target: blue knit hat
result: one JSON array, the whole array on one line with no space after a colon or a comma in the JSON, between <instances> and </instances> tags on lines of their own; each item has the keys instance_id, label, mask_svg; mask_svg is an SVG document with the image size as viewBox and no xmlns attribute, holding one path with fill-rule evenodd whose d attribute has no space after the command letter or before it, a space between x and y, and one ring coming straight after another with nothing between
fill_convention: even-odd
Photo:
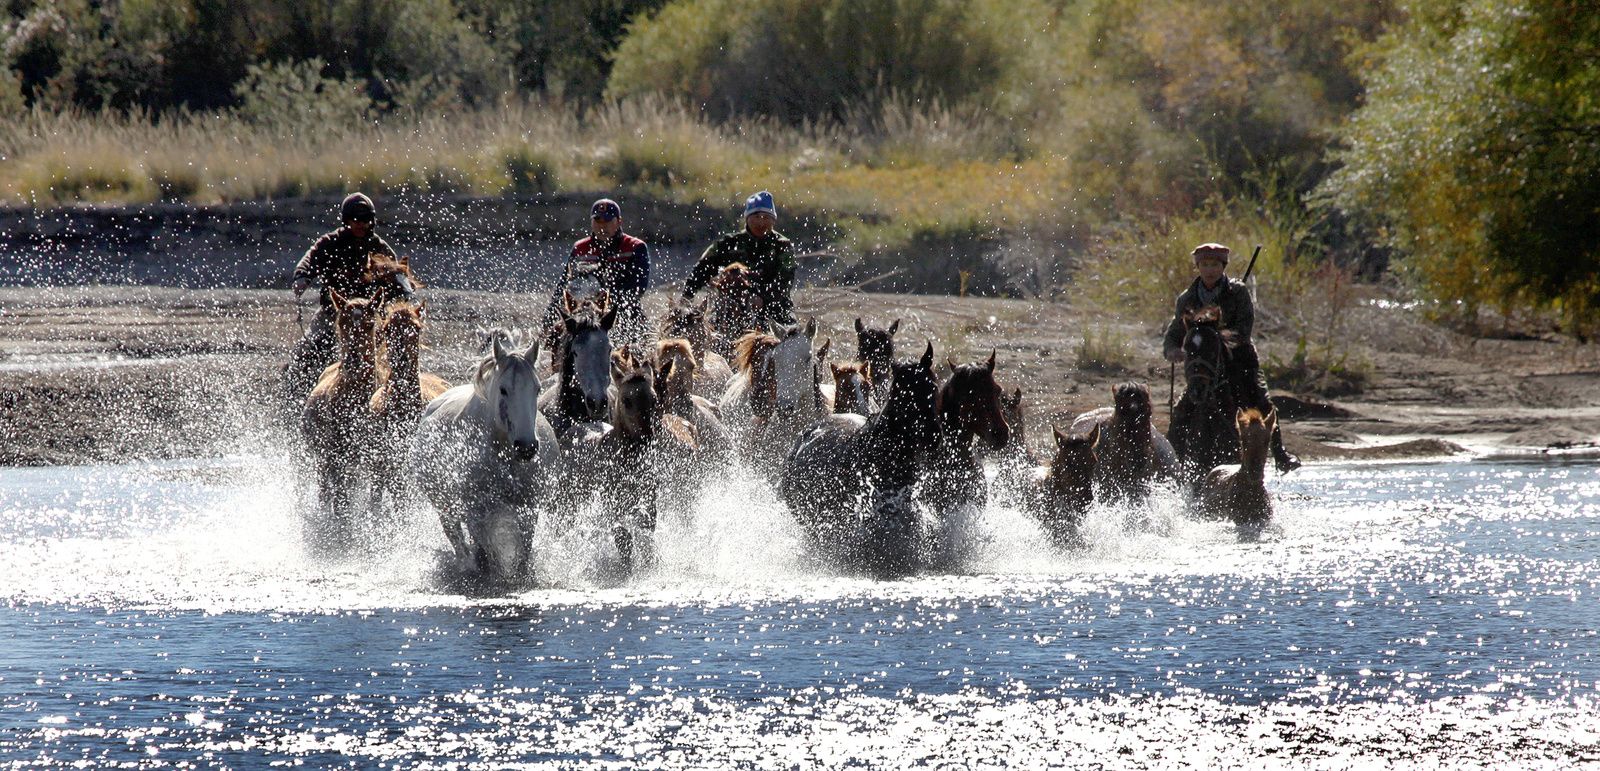
<instances>
[{"instance_id":1,"label":"blue knit hat","mask_svg":"<svg viewBox=\"0 0 1600 771\"><path fill-rule=\"evenodd\" d=\"M748 197L743 214L747 217L754 213L765 212L777 217L773 198L770 192L764 190Z\"/></svg>"}]
</instances>

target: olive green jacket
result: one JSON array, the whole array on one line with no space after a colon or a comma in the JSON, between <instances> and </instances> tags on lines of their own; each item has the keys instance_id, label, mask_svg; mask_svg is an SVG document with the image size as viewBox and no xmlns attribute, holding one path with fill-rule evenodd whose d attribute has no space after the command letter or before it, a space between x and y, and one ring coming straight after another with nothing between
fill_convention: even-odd
<instances>
[{"instance_id":1,"label":"olive green jacket","mask_svg":"<svg viewBox=\"0 0 1600 771\"><path fill-rule=\"evenodd\" d=\"M776 321L785 322L792 321L792 305L791 294L794 282L796 264L792 242L775 231L762 238L757 238L746 229L722 236L706 249L693 269L685 285L683 295L686 300L706 286L722 268L736 262L742 263L757 274L756 288L769 315Z\"/></svg>"}]
</instances>

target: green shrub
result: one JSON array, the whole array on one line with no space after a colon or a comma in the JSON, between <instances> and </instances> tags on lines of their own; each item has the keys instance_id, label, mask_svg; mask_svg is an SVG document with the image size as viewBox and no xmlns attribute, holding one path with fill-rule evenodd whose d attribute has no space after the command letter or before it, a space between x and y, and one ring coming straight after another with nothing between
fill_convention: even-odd
<instances>
[{"instance_id":1,"label":"green shrub","mask_svg":"<svg viewBox=\"0 0 1600 771\"><path fill-rule=\"evenodd\" d=\"M363 82L326 77L321 74L326 65L322 59L314 58L306 61L253 64L248 67L246 77L235 86L235 94L241 100L236 112L247 121L281 131L299 130L307 133L326 130L330 127L349 127L371 121L375 108Z\"/></svg>"},{"instance_id":2,"label":"green shrub","mask_svg":"<svg viewBox=\"0 0 1600 771\"><path fill-rule=\"evenodd\" d=\"M1372 361L1350 346L1334 344L1313 346L1304 335L1297 340L1295 353L1286 361L1270 355L1261 365L1270 387L1298 393L1311 393L1334 398L1357 394L1363 391L1370 382L1375 370Z\"/></svg>"},{"instance_id":3,"label":"green shrub","mask_svg":"<svg viewBox=\"0 0 1600 771\"><path fill-rule=\"evenodd\" d=\"M191 200L196 199L204 188L204 181L201 168L196 166L193 161L180 163L171 161L164 161L148 164L148 175L161 200L172 202Z\"/></svg>"},{"instance_id":4,"label":"green shrub","mask_svg":"<svg viewBox=\"0 0 1600 771\"><path fill-rule=\"evenodd\" d=\"M546 150L536 148L525 142L517 142L503 148L500 152L500 161L509 180L509 191L522 195L554 193L558 188L559 180L557 159L554 154Z\"/></svg>"},{"instance_id":5,"label":"green shrub","mask_svg":"<svg viewBox=\"0 0 1600 771\"><path fill-rule=\"evenodd\" d=\"M1131 372L1136 362L1136 357L1130 340L1126 334L1106 325L1094 325L1085 330L1082 341L1075 351L1075 365L1081 370L1105 373L1118 373Z\"/></svg>"}]
</instances>

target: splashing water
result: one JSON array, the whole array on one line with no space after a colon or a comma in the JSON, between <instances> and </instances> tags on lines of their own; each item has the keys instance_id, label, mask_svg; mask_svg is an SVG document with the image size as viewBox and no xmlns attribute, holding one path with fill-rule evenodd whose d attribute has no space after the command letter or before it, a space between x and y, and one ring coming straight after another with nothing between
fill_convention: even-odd
<instances>
[{"instance_id":1,"label":"splashing water","mask_svg":"<svg viewBox=\"0 0 1600 771\"><path fill-rule=\"evenodd\" d=\"M1189 518L1176 495L1160 494L1145 506L1091 511L1081 551L1055 552L1026 513L995 503L960 529L966 558L954 571L886 583L827 573L802 555L801 536L768 486L745 472L684 492L660 513L658 569L629 583L608 576L605 530L583 511L564 532L549 517L539 525L538 587L495 598L462 595L449 580L442 532L426 511L407 510L378 535L339 553L302 539L293 473L274 460L239 456L214 461L0 471L0 574L9 604L0 613L0 762L108 765L328 763L555 763L573 766L1045 765L1095 760L1133 767L1258 765L1264 757L1296 765L1447 765L1492 762L1543 768L1600 760L1595 599L1600 583L1600 466L1482 463L1313 466L1273 483L1278 517L1262 542L1241 543L1227 525Z\"/></svg>"}]
</instances>

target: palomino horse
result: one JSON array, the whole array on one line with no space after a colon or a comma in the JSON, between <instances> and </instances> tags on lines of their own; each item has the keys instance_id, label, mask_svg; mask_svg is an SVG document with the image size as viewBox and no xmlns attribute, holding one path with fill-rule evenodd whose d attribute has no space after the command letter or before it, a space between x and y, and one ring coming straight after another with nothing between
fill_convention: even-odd
<instances>
[{"instance_id":1,"label":"palomino horse","mask_svg":"<svg viewBox=\"0 0 1600 771\"><path fill-rule=\"evenodd\" d=\"M721 394L734 376L727 358L709 349L714 333L708 317L708 308L711 301L708 296L697 305L681 304L675 301L668 306L659 331L659 339L683 339L688 341L696 363L694 385L694 394L709 397Z\"/></svg>"},{"instance_id":2,"label":"palomino horse","mask_svg":"<svg viewBox=\"0 0 1600 771\"><path fill-rule=\"evenodd\" d=\"M816 332L816 321L812 318L804 329L794 325L786 325L774 330L774 334L748 333L737 342L734 363L737 374L724 393L719 404L720 412L741 443L747 457L755 468L764 472L775 468L795 436L803 429L833 410L822 389L821 364L825 360L827 345L814 352L812 345Z\"/></svg>"},{"instance_id":3,"label":"palomino horse","mask_svg":"<svg viewBox=\"0 0 1600 771\"><path fill-rule=\"evenodd\" d=\"M341 360L329 366L305 400L299 427L315 473L319 513L316 522L325 528L321 534L346 539L353 534L354 494L376 433L368 405L378 381L374 347L377 308L370 299L347 300L336 291L330 291Z\"/></svg>"},{"instance_id":4,"label":"palomino horse","mask_svg":"<svg viewBox=\"0 0 1600 771\"><path fill-rule=\"evenodd\" d=\"M868 365L860 362L841 363L829 362L829 367L833 377L834 413L853 413L863 415L869 415L876 411L876 404L873 399L873 382L868 372Z\"/></svg>"},{"instance_id":5,"label":"palomino horse","mask_svg":"<svg viewBox=\"0 0 1600 771\"><path fill-rule=\"evenodd\" d=\"M1230 462L1238 457L1239 443L1235 422L1236 400L1228 375L1234 347L1234 333L1221 328L1221 309L1215 306L1207 306L1185 315L1184 361L1185 391L1172 411L1168 437L1183 466L1182 473L1185 480L1192 482L1217 465Z\"/></svg>"},{"instance_id":6,"label":"palomino horse","mask_svg":"<svg viewBox=\"0 0 1600 771\"><path fill-rule=\"evenodd\" d=\"M555 349L552 353L552 362L558 378L558 388L541 396L539 408L555 428L563 446L569 448L593 439L603 429L598 424L607 417L612 345L608 334L616 321L616 311L603 296L600 303L589 302L575 303L569 293L560 319L556 324Z\"/></svg>"},{"instance_id":7,"label":"palomino horse","mask_svg":"<svg viewBox=\"0 0 1600 771\"><path fill-rule=\"evenodd\" d=\"M402 502L405 478L402 472L406 451L425 406L450 388L449 383L435 374L420 371L419 360L425 303L396 302L387 308L378 333L383 345L383 355L379 369L381 383L370 399L369 408L375 424L375 444L370 455L374 496L387 497L392 507Z\"/></svg>"},{"instance_id":8,"label":"palomino horse","mask_svg":"<svg viewBox=\"0 0 1600 771\"><path fill-rule=\"evenodd\" d=\"M1081 527L1084 517L1094 500L1093 481L1097 460L1096 450L1101 434L1101 424L1095 424L1088 434L1066 434L1058 428L1052 430L1058 451L1049 466L1036 469L1037 498L1033 511L1052 541L1059 546L1073 547L1082 545Z\"/></svg>"},{"instance_id":9,"label":"palomino horse","mask_svg":"<svg viewBox=\"0 0 1600 771\"><path fill-rule=\"evenodd\" d=\"M1276 424L1276 410L1270 408L1265 418L1255 408L1238 411L1237 420L1240 447L1238 464L1215 467L1198 483L1196 497L1202 512L1208 515L1231 519L1240 532L1247 537L1257 537L1270 520L1273 513L1271 501L1265 489L1265 468L1272 434Z\"/></svg>"},{"instance_id":10,"label":"palomino horse","mask_svg":"<svg viewBox=\"0 0 1600 771\"><path fill-rule=\"evenodd\" d=\"M892 371L891 364L894 357L894 337L899 328L900 320L896 319L885 329L869 327L859 317L854 320L858 346L858 361L866 365L873 380L873 399L880 405L887 399Z\"/></svg>"},{"instance_id":11,"label":"palomino horse","mask_svg":"<svg viewBox=\"0 0 1600 771\"><path fill-rule=\"evenodd\" d=\"M711 306L709 318L713 331L710 347L715 353L730 358L734 352L734 343L748 332L766 328L763 301L756 287L757 274L743 263L736 262L722 268L709 283Z\"/></svg>"},{"instance_id":12,"label":"palomino horse","mask_svg":"<svg viewBox=\"0 0 1600 771\"><path fill-rule=\"evenodd\" d=\"M933 371L933 351L931 343L919 361L894 362L892 389L882 411L869 417L856 414L832 414L812 425L797 438L783 465L779 488L780 495L807 535L813 551L831 564L887 575L903 575L929 564L935 547L937 524L915 500L916 490L933 469L940 426L936 406L938 383Z\"/></svg>"},{"instance_id":13,"label":"palomino horse","mask_svg":"<svg viewBox=\"0 0 1600 771\"><path fill-rule=\"evenodd\" d=\"M675 415L693 427L699 449L710 459L724 460L731 458L733 451L733 441L714 404L694 393L694 383L698 367L691 345L686 339L662 339L657 344L655 357L659 367L657 382L660 399L659 409L665 414Z\"/></svg>"},{"instance_id":14,"label":"palomino horse","mask_svg":"<svg viewBox=\"0 0 1600 771\"><path fill-rule=\"evenodd\" d=\"M558 453L555 432L537 408L540 386L534 366L540 344L537 339L523 352L508 350L509 335L501 330L491 338L492 353L479 363L471 383L450 389L429 403L420 418L411 446L409 465L413 482L439 514L441 524L457 558L499 584L525 578L530 564L537 505L542 499Z\"/></svg>"},{"instance_id":15,"label":"palomino horse","mask_svg":"<svg viewBox=\"0 0 1600 771\"><path fill-rule=\"evenodd\" d=\"M1171 445L1152 425L1153 409L1147 385L1127 381L1112 388L1114 407L1097 409L1078 416L1071 426L1070 433L1086 435L1098 425L1100 429L1095 484L1097 497L1110 502L1143 500L1150 493L1153 483L1174 478L1177 471L1178 461Z\"/></svg>"}]
</instances>

